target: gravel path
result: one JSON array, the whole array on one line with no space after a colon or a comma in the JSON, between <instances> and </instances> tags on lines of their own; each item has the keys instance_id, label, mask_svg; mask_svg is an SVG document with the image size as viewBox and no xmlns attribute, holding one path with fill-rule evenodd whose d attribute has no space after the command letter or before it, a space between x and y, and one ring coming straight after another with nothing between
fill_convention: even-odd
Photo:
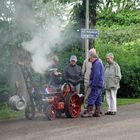
<instances>
[{"instance_id":1,"label":"gravel path","mask_svg":"<svg viewBox=\"0 0 140 140\"><path fill-rule=\"evenodd\" d=\"M134 105L119 106L117 115L113 116L107 116L103 115L99 118L83 118L69 119L65 117L61 118L57 118L53 121L47 121L44 117L44 115L36 117L35 120L31 120L31 121L24 119L16 120L0 121L0 140L140 140L140 104L132 104Z\"/></svg>"}]
</instances>

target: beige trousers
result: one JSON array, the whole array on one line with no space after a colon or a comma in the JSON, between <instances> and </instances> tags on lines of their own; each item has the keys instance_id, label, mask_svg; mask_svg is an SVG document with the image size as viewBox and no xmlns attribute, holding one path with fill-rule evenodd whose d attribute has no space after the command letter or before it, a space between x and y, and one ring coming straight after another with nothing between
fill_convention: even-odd
<instances>
[{"instance_id":1,"label":"beige trousers","mask_svg":"<svg viewBox=\"0 0 140 140\"><path fill-rule=\"evenodd\" d=\"M88 106L87 105L87 103L88 97L91 91L91 89L88 84L84 84L84 107Z\"/></svg>"}]
</instances>

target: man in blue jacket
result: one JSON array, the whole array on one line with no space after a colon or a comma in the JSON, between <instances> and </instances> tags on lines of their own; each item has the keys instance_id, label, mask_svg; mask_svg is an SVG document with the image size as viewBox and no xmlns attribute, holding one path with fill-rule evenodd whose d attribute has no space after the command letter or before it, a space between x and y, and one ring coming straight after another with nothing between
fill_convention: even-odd
<instances>
[{"instance_id":1,"label":"man in blue jacket","mask_svg":"<svg viewBox=\"0 0 140 140\"><path fill-rule=\"evenodd\" d=\"M84 117L100 117L100 109L102 101L101 91L103 87L104 83L104 67L100 59L98 58L96 53L92 53L91 55L90 53L90 57L89 55L91 62L92 60L92 65L90 77L89 86L91 87L91 91L88 98L88 103L87 110L85 110L81 116ZM96 108L94 114L93 113L93 106L96 105Z\"/></svg>"}]
</instances>

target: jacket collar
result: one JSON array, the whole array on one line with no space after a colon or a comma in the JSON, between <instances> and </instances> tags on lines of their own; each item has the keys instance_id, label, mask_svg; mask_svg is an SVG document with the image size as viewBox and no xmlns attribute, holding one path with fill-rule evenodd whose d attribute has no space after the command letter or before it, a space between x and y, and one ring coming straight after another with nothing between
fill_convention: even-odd
<instances>
[{"instance_id":1,"label":"jacket collar","mask_svg":"<svg viewBox=\"0 0 140 140\"><path fill-rule=\"evenodd\" d=\"M94 64L98 59L97 57L96 60L91 64Z\"/></svg>"}]
</instances>

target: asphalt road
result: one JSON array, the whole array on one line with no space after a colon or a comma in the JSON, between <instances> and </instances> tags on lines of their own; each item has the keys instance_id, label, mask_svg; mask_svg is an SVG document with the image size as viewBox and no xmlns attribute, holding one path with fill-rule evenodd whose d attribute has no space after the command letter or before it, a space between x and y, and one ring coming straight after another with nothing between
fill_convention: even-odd
<instances>
[{"instance_id":1,"label":"asphalt road","mask_svg":"<svg viewBox=\"0 0 140 140\"><path fill-rule=\"evenodd\" d=\"M51 121L47 121L44 117L44 115L36 117L36 119L31 121L25 119L13 120L4 121L0 121L0 140L140 140L140 104L134 104L132 105L122 106L118 108L118 114L114 116L107 116L103 115L99 118L83 118L69 119L65 117L59 118L54 119L56 120Z\"/></svg>"}]
</instances>

